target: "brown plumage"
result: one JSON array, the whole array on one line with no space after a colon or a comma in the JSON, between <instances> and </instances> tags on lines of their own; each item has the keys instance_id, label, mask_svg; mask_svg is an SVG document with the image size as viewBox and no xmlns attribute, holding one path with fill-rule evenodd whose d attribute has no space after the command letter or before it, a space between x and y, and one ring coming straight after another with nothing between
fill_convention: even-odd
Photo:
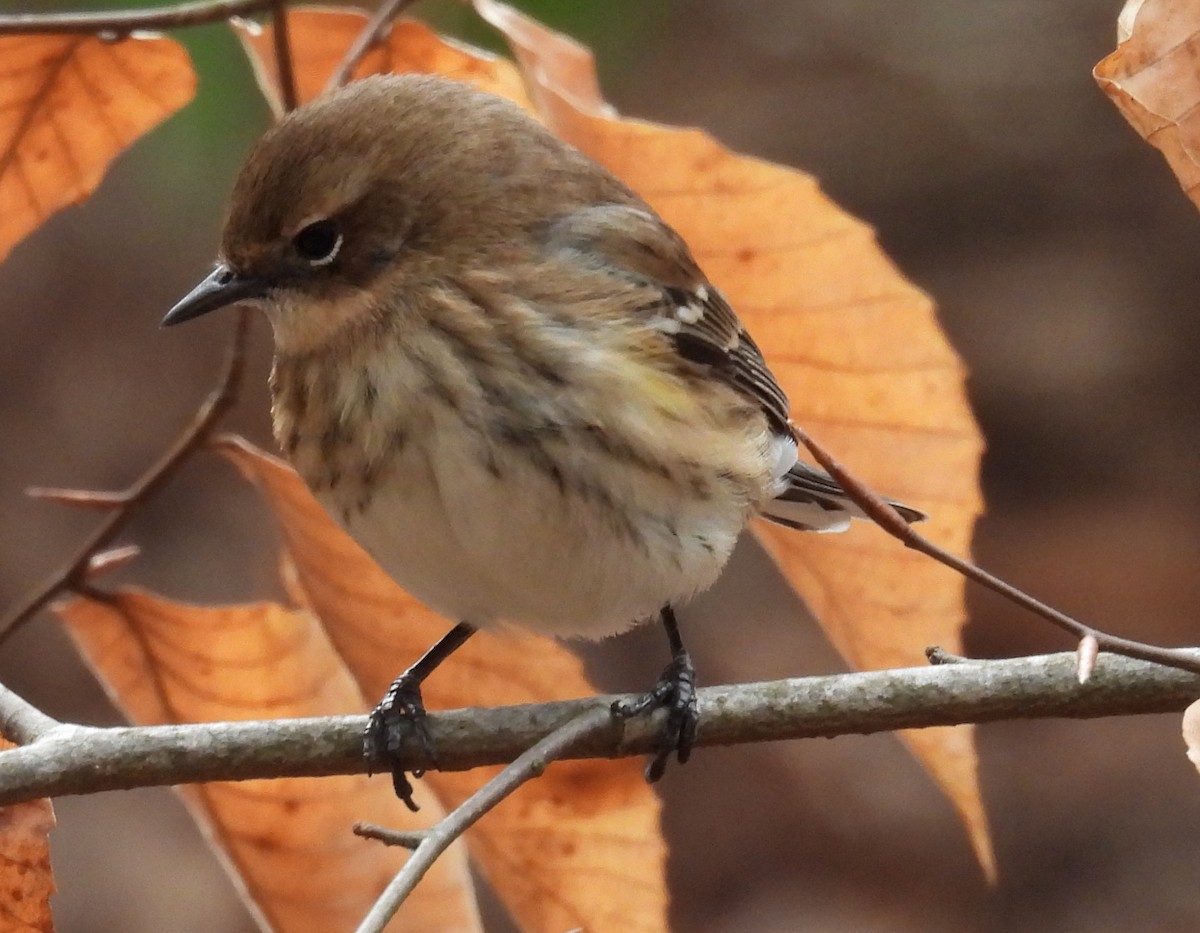
<instances>
[{"instance_id":1,"label":"brown plumage","mask_svg":"<svg viewBox=\"0 0 1200 933\"><path fill-rule=\"evenodd\" d=\"M324 505L397 581L418 597L461 623L441 646L401 677L372 721L372 750L392 745L402 712L419 713L419 682L477 626L508 620L557 635L605 635L659 614L671 635L673 663L644 705L669 704L670 726L652 770L657 774L672 749L685 756L695 718L692 673L671 610L715 581L746 524L758 514L797 528L840 530L857 511L829 477L797 460L785 395L728 302L701 272L682 239L633 191L509 103L437 77L390 76L367 79L291 113L253 148L235 185L218 269L167 316L171 324L240 300L255 302L274 327L273 415L278 442Z\"/></svg>"}]
</instances>

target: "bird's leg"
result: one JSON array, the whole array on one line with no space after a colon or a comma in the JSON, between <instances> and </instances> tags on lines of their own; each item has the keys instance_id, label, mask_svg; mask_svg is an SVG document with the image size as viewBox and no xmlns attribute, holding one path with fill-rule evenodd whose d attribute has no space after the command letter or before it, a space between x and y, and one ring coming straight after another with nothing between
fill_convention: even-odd
<instances>
[{"instance_id":1,"label":"bird's leg","mask_svg":"<svg viewBox=\"0 0 1200 933\"><path fill-rule=\"evenodd\" d=\"M407 734L414 733L427 756L436 762L436 753L425 722L426 713L421 694L421 683L477 630L469 624L464 622L458 624L429 649L422 657L395 679L381 701L370 714L363 740L363 754L369 764L382 761L391 762L393 783L396 794L414 813L418 808L412 798L413 789L403 768L396 763ZM421 772L413 771L418 778Z\"/></svg>"},{"instance_id":2,"label":"bird's leg","mask_svg":"<svg viewBox=\"0 0 1200 933\"><path fill-rule=\"evenodd\" d=\"M695 684L695 669L690 655L683 645L673 609L669 604L661 610L660 616L667 634L673 658L650 691L633 701L619 701L613 704L613 713L620 718L627 718L663 707L668 711L667 721L658 743L654 756L645 769L647 782L655 782L662 777L668 760L673 752L681 764L688 760L695 736L699 715Z\"/></svg>"}]
</instances>

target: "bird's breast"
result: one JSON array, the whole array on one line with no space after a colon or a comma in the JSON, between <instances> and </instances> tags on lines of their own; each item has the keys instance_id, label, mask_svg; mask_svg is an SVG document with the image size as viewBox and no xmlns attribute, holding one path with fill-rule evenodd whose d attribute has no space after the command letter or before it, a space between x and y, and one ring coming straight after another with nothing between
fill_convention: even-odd
<instances>
[{"instance_id":1,"label":"bird's breast","mask_svg":"<svg viewBox=\"0 0 1200 933\"><path fill-rule=\"evenodd\" d=\"M421 374L394 360L385 372L359 365L336 378L316 367L277 366L272 380L275 431L279 443L324 506L403 588L449 618L484 625L501 619L560 636L602 637L651 616L666 603L679 604L714 582L751 513L754 490L731 480L729 472L675 457L669 444L657 456L622 443L594 425L512 420L512 413L465 407L461 400L419 385Z\"/></svg>"}]
</instances>

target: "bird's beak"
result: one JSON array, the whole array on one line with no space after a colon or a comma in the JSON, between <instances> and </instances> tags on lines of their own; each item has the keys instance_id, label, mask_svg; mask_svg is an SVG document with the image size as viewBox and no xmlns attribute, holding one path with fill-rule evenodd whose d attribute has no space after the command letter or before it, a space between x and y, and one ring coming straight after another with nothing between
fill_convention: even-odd
<instances>
[{"instance_id":1,"label":"bird's beak","mask_svg":"<svg viewBox=\"0 0 1200 933\"><path fill-rule=\"evenodd\" d=\"M239 275L225 265L218 265L216 269L195 287L167 313L160 325L165 327L180 323L243 300L263 297L268 289L266 283L259 279Z\"/></svg>"}]
</instances>

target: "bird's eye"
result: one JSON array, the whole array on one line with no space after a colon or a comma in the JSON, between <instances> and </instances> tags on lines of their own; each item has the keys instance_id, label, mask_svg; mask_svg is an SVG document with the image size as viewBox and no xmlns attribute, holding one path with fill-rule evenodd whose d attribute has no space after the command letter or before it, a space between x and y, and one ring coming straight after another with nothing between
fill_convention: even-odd
<instances>
[{"instance_id":1,"label":"bird's eye","mask_svg":"<svg viewBox=\"0 0 1200 933\"><path fill-rule=\"evenodd\" d=\"M314 266L323 266L333 261L342 246L343 238L335 223L329 219L322 219L309 224L300 230L293 238L292 242L299 255Z\"/></svg>"}]
</instances>

